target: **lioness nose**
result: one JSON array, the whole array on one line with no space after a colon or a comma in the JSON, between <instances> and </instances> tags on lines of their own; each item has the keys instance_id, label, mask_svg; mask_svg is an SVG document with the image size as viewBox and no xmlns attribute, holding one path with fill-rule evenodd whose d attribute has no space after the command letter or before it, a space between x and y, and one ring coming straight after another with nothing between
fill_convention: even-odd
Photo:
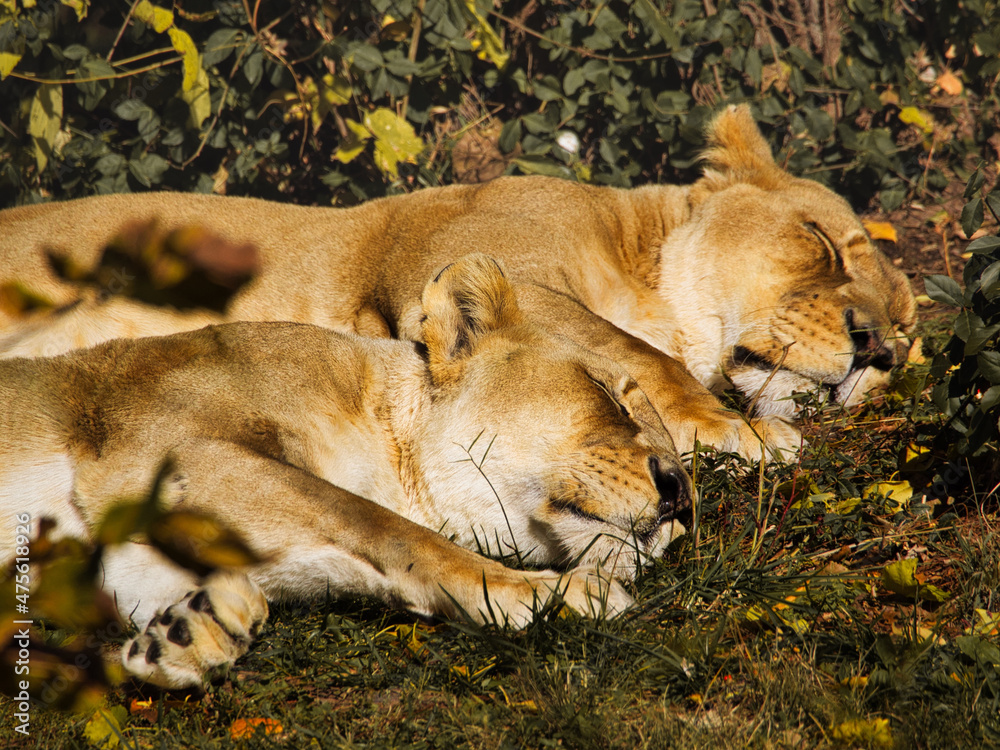
<instances>
[{"instance_id":1,"label":"lioness nose","mask_svg":"<svg viewBox=\"0 0 1000 750\"><path fill-rule=\"evenodd\" d=\"M874 325L859 319L854 310L848 309L845 314L845 321L855 349L851 370L871 366L884 371L891 369L895 363L895 357L892 350L886 345L885 333Z\"/></svg>"},{"instance_id":2,"label":"lioness nose","mask_svg":"<svg viewBox=\"0 0 1000 750\"><path fill-rule=\"evenodd\" d=\"M684 520L680 517L688 515L691 508L691 498L689 490L689 480L687 476L681 469L673 467L664 467L658 457L650 456L649 465L653 480L659 494L658 510L661 521L672 520Z\"/></svg>"}]
</instances>

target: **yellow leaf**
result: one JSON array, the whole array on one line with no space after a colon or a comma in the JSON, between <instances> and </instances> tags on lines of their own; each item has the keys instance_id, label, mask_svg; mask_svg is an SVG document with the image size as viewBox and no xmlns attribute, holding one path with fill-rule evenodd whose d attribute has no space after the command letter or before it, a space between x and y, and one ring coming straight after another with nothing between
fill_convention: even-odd
<instances>
[{"instance_id":1,"label":"yellow leaf","mask_svg":"<svg viewBox=\"0 0 1000 750\"><path fill-rule=\"evenodd\" d=\"M0 51L0 81L7 77L14 69L23 56L17 53L6 51Z\"/></svg>"},{"instance_id":2,"label":"yellow leaf","mask_svg":"<svg viewBox=\"0 0 1000 750\"><path fill-rule=\"evenodd\" d=\"M188 33L176 28L169 28L168 35L174 49L181 54L184 73L182 88L186 91L196 85L198 74L201 69L201 59L196 46Z\"/></svg>"},{"instance_id":3,"label":"yellow leaf","mask_svg":"<svg viewBox=\"0 0 1000 750\"><path fill-rule=\"evenodd\" d=\"M900 471L910 472L927 470L933 462L933 455L928 447L909 442L901 452L899 458Z\"/></svg>"},{"instance_id":4,"label":"yellow leaf","mask_svg":"<svg viewBox=\"0 0 1000 750\"><path fill-rule=\"evenodd\" d=\"M158 6L154 6L149 0L140 0L133 12L133 17L146 23L152 27L156 33L162 33L173 25L174 19L172 11Z\"/></svg>"},{"instance_id":5,"label":"yellow leaf","mask_svg":"<svg viewBox=\"0 0 1000 750\"><path fill-rule=\"evenodd\" d=\"M889 509L893 512L897 512L908 506L914 493L913 486L907 481L900 481L894 482L889 481L875 483L863 490L862 497L868 499L880 495L885 496L889 503Z\"/></svg>"},{"instance_id":6,"label":"yellow leaf","mask_svg":"<svg viewBox=\"0 0 1000 750\"><path fill-rule=\"evenodd\" d=\"M475 0L466 0L463 9L467 17L473 22L473 38L471 44L480 60L488 60L498 68L503 68L508 62L510 55L504 50L502 42L494 30L479 13L476 8Z\"/></svg>"},{"instance_id":7,"label":"yellow leaf","mask_svg":"<svg viewBox=\"0 0 1000 750\"><path fill-rule=\"evenodd\" d=\"M892 223L884 222L864 221L863 223L866 229L873 240L884 240L897 243L897 233Z\"/></svg>"},{"instance_id":8,"label":"yellow leaf","mask_svg":"<svg viewBox=\"0 0 1000 750\"><path fill-rule=\"evenodd\" d=\"M120 743L121 725L120 721L115 714L124 714L123 710L116 711L112 710L98 709L86 724L84 731L84 737L90 745L102 749L109 749L118 747Z\"/></svg>"},{"instance_id":9,"label":"yellow leaf","mask_svg":"<svg viewBox=\"0 0 1000 750\"><path fill-rule=\"evenodd\" d=\"M264 735L281 735L284 731L282 725L277 720L266 718L251 718L249 719L238 719L233 722L230 727L230 735L232 740L240 740L252 738L259 727L263 728Z\"/></svg>"},{"instance_id":10,"label":"yellow leaf","mask_svg":"<svg viewBox=\"0 0 1000 750\"><path fill-rule=\"evenodd\" d=\"M346 119L345 123L348 129L348 136L342 141L340 146L337 151L333 154L333 158L346 164L350 162L362 153L367 143L372 137L368 130L365 126L350 119Z\"/></svg>"},{"instance_id":11,"label":"yellow leaf","mask_svg":"<svg viewBox=\"0 0 1000 750\"><path fill-rule=\"evenodd\" d=\"M887 565L882 572L882 582L886 589L901 596L911 599L920 597L923 601L944 602L950 595L936 586L922 583L917 577L916 573L917 559L911 558Z\"/></svg>"},{"instance_id":12,"label":"yellow leaf","mask_svg":"<svg viewBox=\"0 0 1000 750\"><path fill-rule=\"evenodd\" d=\"M325 74L321 80L320 93L321 91L321 101L329 108L338 105L347 104L350 100L352 93L352 88L349 81L341 75Z\"/></svg>"},{"instance_id":13,"label":"yellow leaf","mask_svg":"<svg viewBox=\"0 0 1000 750\"><path fill-rule=\"evenodd\" d=\"M72 9L76 14L78 21L82 21L86 17L90 3L89 0L60 0L61 4ZM25 2L25 7L30 7L27 2ZM32 2L32 6L36 3Z\"/></svg>"},{"instance_id":14,"label":"yellow leaf","mask_svg":"<svg viewBox=\"0 0 1000 750\"><path fill-rule=\"evenodd\" d=\"M154 546L179 565L197 572L206 573L217 568L229 568L259 563L260 559L237 533L208 515L192 511L175 510L163 514L150 523L147 533Z\"/></svg>"},{"instance_id":15,"label":"yellow leaf","mask_svg":"<svg viewBox=\"0 0 1000 750\"><path fill-rule=\"evenodd\" d=\"M196 82L189 91L182 88L181 97L188 105L191 121L196 128L200 128L205 119L211 114L211 104L208 73L199 66Z\"/></svg>"},{"instance_id":16,"label":"yellow leaf","mask_svg":"<svg viewBox=\"0 0 1000 750\"><path fill-rule=\"evenodd\" d=\"M841 743L849 745L873 745L877 747L892 748L893 742L888 719L857 719L843 722L832 729L832 735L834 739Z\"/></svg>"},{"instance_id":17,"label":"yellow leaf","mask_svg":"<svg viewBox=\"0 0 1000 750\"><path fill-rule=\"evenodd\" d=\"M1000 614L991 613L987 610L978 608L974 610L976 616L976 620L970 628L965 631L967 633L984 637L989 637L997 635L1000 630Z\"/></svg>"},{"instance_id":18,"label":"yellow leaf","mask_svg":"<svg viewBox=\"0 0 1000 750\"><path fill-rule=\"evenodd\" d=\"M899 105L899 95L891 89L887 89L878 96L883 106L891 104L894 105Z\"/></svg>"},{"instance_id":19,"label":"yellow leaf","mask_svg":"<svg viewBox=\"0 0 1000 750\"><path fill-rule=\"evenodd\" d=\"M411 24L405 21L394 21L391 16L386 15L380 32L380 36L385 39L395 42L401 42L410 37L412 33L412 28Z\"/></svg>"},{"instance_id":20,"label":"yellow leaf","mask_svg":"<svg viewBox=\"0 0 1000 750\"><path fill-rule=\"evenodd\" d=\"M375 138L375 163L383 173L393 177L398 176L398 162L416 163L416 157L424 150L424 141L416 135L412 125L388 108L380 108L365 116L365 125Z\"/></svg>"},{"instance_id":21,"label":"yellow leaf","mask_svg":"<svg viewBox=\"0 0 1000 750\"><path fill-rule=\"evenodd\" d=\"M906 362L909 364L922 364L926 361L923 355L923 343L921 337L917 336L913 340L908 352Z\"/></svg>"},{"instance_id":22,"label":"yellow leaf","mask_svg":"<svg viewBox=\"0 0 1000 750\"><path fill-rule=\"evenodd\" d=\"M928 134L933 132L933 118L929 113L912 106L901 108L899 115L899 119L905 123L914 125Z\"/></svg>"},{"instance_id":23,"label":"yellow leaf","mask_svg":"<svg viewBox=\"0 0 1000 750\"><path fill-rule=\"evenodd\" d=\"M140 0L133 12L133 17L148 24L158 33L162 33L172 26L174 21L173 15L171 11L153 5L147 0Z\"/></svg>"},{"instance_id":24,"label":"yellow leaf","mask_svg":"<svg viewBox=\"0 0 1000 750\"><path fill-rule=\"evenodd\" d=\"M946 69L937 77L936 84L946 93L953 96L961 94L963 90L963 85L959 78L950 71Z\"/></svg>"},{"instance_id":25,"label":"yellow leaf","mask_svg":"<svg viewBox=\"0 0 1000 750\"><path fill-rule=\"evenodd\" d=\"M35 149L35 155L39 170L44 170L50 157L54 154L54 141L60 129L63 109L62 85L54 84L43 84L38 89L30 107L28 132L32 136Z\"/></svg>"},{"instance_id":26,"label":"yellow leaf","mask_svg":"<svg viewBox=\"0 0 1000 750\"><path fill-rule=\"evenodd\" d=\"M861 676L855 675L841 680L841 685L856 690L863 689L867 686L869 678L868 676Z\"/></svg>"}]
</instances>

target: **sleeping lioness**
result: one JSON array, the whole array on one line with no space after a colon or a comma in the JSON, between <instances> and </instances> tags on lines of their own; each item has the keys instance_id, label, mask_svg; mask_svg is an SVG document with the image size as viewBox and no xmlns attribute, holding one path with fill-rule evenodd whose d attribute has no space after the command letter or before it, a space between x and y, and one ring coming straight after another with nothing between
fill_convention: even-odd
<instances>
[{"instance_id":1,"label":"sleeping lioness","mask_svg":"<svg viewBox=\"0 0 1000 750\"><path fill-rule=\"evenodd\" d=\"M792 393L820 389L849 405L881 383L906 350L916 308L907 280L873 245L849 204L818 183L792 177L777 166L747 107L725 109L710 126L704 176L691 186L648 186L626 191L539 177L504 177L485 184L427 189L346 209L300 207L243 198L163 193L106 196L0 211L0 280L60 307L80 300L80 289L56 276L45 261L46 249L79 270L95 266L105 245L125 223L157 219L164 230L198 224L231 244L256 246L262 269L220 318L204 312L172 313L117 298L87 302L39 320L9 321L0 341L8 356L53 353L122 335L141 336L196 327L212 320L291 320L370 335L420 339L420 288L431 271L475 248L503 261L528 317L624 365L644 390L684 452L696 440L759 459L762 438L772 451L797 449L799 432L786 421L796 413ZM757 419L749 422L722 408L711 392L731 384L748 397Z\"/></svg>"},{"instance_id":2,"label":"sleeping lioness","mask_svg":"<svg viewBox=\"0 0 1000 750\"><path fill-rule=\"evenodd\" d=\"M233 323L167 337L114 341L60 357L0 361L0 511L56 519L60 531L86 537L116 500L146 493L165 457L173 461L161 495L168 506L212 513L244 536L265 561L244 575L218 574L203 587L139 539L109 550L104 559L104 588L115 595L122 614L151 624L122 651L130 672L172 688L200 684L204 675L244 652L268 610L263 598L317 597L329 592L371 595L423 615L467 615L481 622L495 618L521 627L555 592L582 614L616 613L628 606L631 598L613 578L629 578L685 529L681 522L690 509L690 482L659 417L625 369L527 321L496 262L473 254L446 268L422 293L422 344L365 338L295 323ZM542 565L576 566L564 573L515 571L468 550L482 549ZM9 534L0 543L0 560L13 556Z\"/></svg>"}]
</instances>

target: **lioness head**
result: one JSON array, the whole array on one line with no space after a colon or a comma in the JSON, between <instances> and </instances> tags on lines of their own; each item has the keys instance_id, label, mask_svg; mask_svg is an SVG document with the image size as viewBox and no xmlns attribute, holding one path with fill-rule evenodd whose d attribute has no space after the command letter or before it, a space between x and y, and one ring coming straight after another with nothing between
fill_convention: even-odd
<instances>
[{"instance_id":1,"label":"lioness head","mask_svg":"<svg viewBox=\"0 0 1000 750\"><path fill-rule=\"evenodd\" d=\"M847 202L817 182L793 177L777 166L747 107L731 107L720 114L710 126L705 174L691 189L692 218L664 248L672 258L660 286L669 299L682 301L684 361L695 376L710 387L720 387L726 378L754 402L757 414L792 415L796 407L787 397L798 391L827 390L839 403L854 404L867 392L885 382L890 368L904 360L909 346L907 336L915 323L915 302L907 279L873 244L864 227Z\"/></svg>"},{"instance_id":2,"label":"lioness head","mask_svg":"<svg viewBox=\"0 0 1000 750\"><path fill-rule=\"evenodd\" d=\"M619 366L525 320L499 264L484 255L470 255L445 268L424 290L422 331L432 383L434 416L415 445L426 482L442 511L443 533L456 535L463 544L540 563L601 565L623 578L633 575L640 559L655 555L684 530L682 522L690 510L691 486L667 431L636 382Z\"/></svg>"}]
</instances>

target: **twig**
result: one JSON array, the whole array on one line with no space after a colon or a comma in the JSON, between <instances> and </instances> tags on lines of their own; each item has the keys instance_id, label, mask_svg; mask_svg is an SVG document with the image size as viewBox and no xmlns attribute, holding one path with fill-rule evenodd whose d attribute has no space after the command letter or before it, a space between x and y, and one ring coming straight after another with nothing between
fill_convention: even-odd
<instances>
[{"instance_id":1,"label":"twig","mask_svg":"<svg viewBox=\"0 0 1000 750\"><path fill-rule=\"evenodd\" d=\"M110 62L114 52L118 44L130 22L136 6L140 0L133 0L128 12L126 15L122 25L106 57L106 61Z\"/></svg>"},{"instance_id":2,"label":"twig","mask_svg":"<svg viewBox=\"0 0 1000 750\"><path fill-rule=\"evenodd\" d=\"M419 0L418 4L414 12L413 32L411 38L407 58L411 63L415 63L422 26L423 11L425 6L426 0ZM407 112L409 99L409 88L413 79L413 73L406 75L407 88L407 94L401 99L400 118L405 120Z\"/></svg>"},{"instance_id":3,"label":"twig","mask_svg":"<svg viewBox=\"0 0 1000 750\"><path fill-rule=\"evenodd\" d=\"M40 78L31 74L24 74L13 71L7 75L10 77L28 81L33 83L51 85L74 84L110 80L117 80L159 69L168 65L181 62L183 58L179 56L173 59L167 60L138 69L120 72L113 75L95 76L85 78L51 79Z\"/></svg>"}]
</instances>

